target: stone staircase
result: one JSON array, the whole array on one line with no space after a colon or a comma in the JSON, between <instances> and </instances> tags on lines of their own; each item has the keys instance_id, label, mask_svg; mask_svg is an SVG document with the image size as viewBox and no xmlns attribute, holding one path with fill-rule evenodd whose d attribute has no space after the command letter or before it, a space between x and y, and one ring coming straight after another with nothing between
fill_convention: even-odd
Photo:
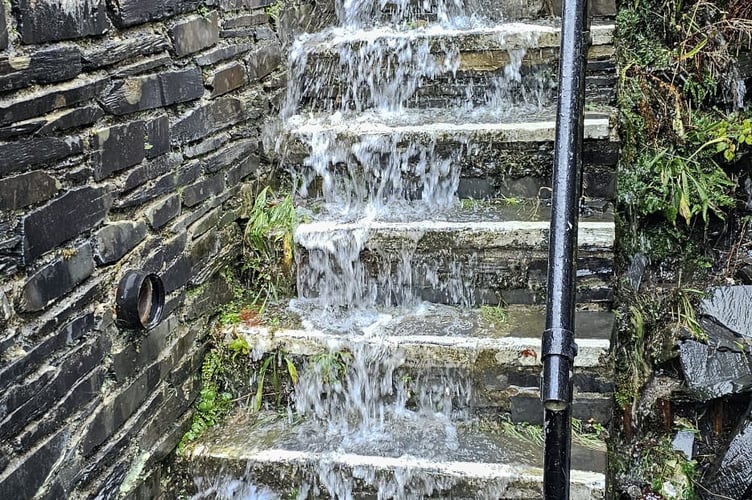
<instances>
[{"instance_id":1,"label":"stone staircase","mask_svg":"<svg viewBox=\"0 0 752 500\"><path fill-rule=\"evenodd\" d=\"M540 339L544 326L550 186L559 28L556 17L520 18L547 12L546 7L510 0L497 2L483 19L467 3L339 4L338 26L300 37L291 48L288 91L277 149L298 187L303 222L296 230L299 297L288 308L301 317L295 329L244 325L237 329L259 356L279 349L299 367L294 404L285 416L270 412L235 418L188 449L183 465L194 476L199 498L540 498L542 494L542 446L533 427L518 424L541 424L543 410L539 399ZM611 205L619 145L610 108L613 96L613 7L596 1L588 66L582 216L579 228L576 334L579 348L574 375L574 418L607 425L611 410L610 339L614 322L610 307L614 233ZM603 441L575 433L571 480L571 499L592 499L605 497L606 452Z\"/></svg>"}]
</instances>

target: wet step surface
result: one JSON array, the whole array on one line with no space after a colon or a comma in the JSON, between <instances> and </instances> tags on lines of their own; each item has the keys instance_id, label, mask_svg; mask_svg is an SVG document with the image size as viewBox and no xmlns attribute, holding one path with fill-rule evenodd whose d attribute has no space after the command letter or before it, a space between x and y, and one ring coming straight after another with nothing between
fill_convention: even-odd
<instances>
[{"instance_id":1,"label":"wet step surface","mask_svg":"<svg viewBox=\"0 0 752 500\"><path fill-rule=\"evenodd\" d=\"M482 422L453 423L438 415L422 415L406 410L402 415L379 423L372 427L344 427L308 420L293 425L277 417L246 420L242 417L192 446L181 466L194 471L199 489L205 492L197 498L232 496L226 489L220 492L216 488L233 488L235 495L254 491L258 498L278 498L295 490L300 498L344 498L353 495L378 494L380 498L420 498L428 496L443 498L528 499L542 498L541 444L509 430L508 426ZM576 442L573 447L571 486L571 499L588 499L603 498L605 487L605 445L589 439L586 447Z\"/></svg>"}]
</instances>

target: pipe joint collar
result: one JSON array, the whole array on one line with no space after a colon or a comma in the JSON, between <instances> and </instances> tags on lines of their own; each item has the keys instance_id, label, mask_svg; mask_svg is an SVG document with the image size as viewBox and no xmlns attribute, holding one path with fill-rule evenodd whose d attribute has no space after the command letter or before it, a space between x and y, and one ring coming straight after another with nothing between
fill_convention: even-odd
<instances>
[{"instance_id":1,"label":"pipe joint collar","mask_svg":"<svg viewBox=\"0 0 752 500\"><path fill-rule=\"evenodd\" d=\"M566 357L572 363L578 352L578 347L574 340L574 333L570 330L562 328L553 328L544 330L542 342L542 360L553 355Z\"/></svg>"}]
</instances>

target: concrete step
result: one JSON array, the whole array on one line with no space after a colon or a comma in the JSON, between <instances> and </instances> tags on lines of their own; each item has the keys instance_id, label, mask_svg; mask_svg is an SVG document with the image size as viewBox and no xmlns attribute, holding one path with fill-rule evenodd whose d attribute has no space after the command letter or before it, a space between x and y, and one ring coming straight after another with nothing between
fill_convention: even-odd
<instances>
[{"instance_id":1,"label":"concrete step","mask_svg":"<svg viewBox=\"0 0 752 500\"><path fill-rule=\"evenodd\" d=\"M436 109L424 109L397 114L374 112L348 114L297 116L287 121L287 129L280 134L278 145L281 161L299 176L303 194L307 196L323 195L331 202L370 202L420 199L434 205L444 205L456 195L475 198L498 197L533 198L541 195L541 188L551 185L555 128L555 110L544 109L514 118L500 116L490 111L454 112ZM615 169L620 145L613 123L613 115L608 108L601 112L587 112L585 120L583 183L584 195L593 198L614 199Z\"/></svg>"},{"instance_id":2,"label":"concrete step","mask_svg":"<svg viewBox=\"0 0 752 500\"><path fill-rule=\"evenodd\" d=\"M533 436L529 438L504 426L485 422L454 424L440 418L409 413L386 421L374 428L354 429L346 433L330 424L309 420L291 424L278 417L263 415L225 424L188 448L175 467L194 476L196 487L193 498L291 498L352 498L396 498L511 499L542 499L542 446ZM606 446L593 440L585 445L573 443L570 497L574 500L592 500L605 498Z\"/></svg>"},{"instance_id":3,"label":"concrete step","mask_svg":"<svg viewBox=\"0 0 752 500\"><path fill-rule=\"evenodd\" d=\"M418 299L453 305L506 304L544 304L548 253L549 209L534 209L528 205L508 206L490 205L460 207L441 213L410 214L407 219L375 220L366 218L351 221L321 220L299 225L296 230L298 277L298 293L300 297L317 297L323 306L357 306L405 304ZM578 231L577 294L579 302L608 304L611 299L611 282L613 270L614 223L612 213L592 213L581 218ZM396 205L390 212L396 217L404 216Z\"/></svg>"},{"instance_id":4,"label":"concrete step","mask_svg":"<svg viewBox=\"0 0 752 500\"><path fill-rule=\"evenodd\" d=\"M320 393L308 388L315 385L319 360L335 353L345 353L350 360L358 360L343 373L344 386L362 387L366 379L380 387L367 392L381 394L381 399L372 397L372 404L386 403L418 411L470 414L509 413L513 421L539 423L542 413L538 389L541 366L540 352L545 313L541 306L510 306L501 311L492 308L464 309L434 304L422 304L410 309L385 309L358 312L358 324L353 324L349 313L316 313L314 304L295 300L292 307L307 318L304 328L274 328L242 324L233 328L232 335L242 336L257 355L281 350L297 361L300 378L298 389L303 394ZM587 421L593 419L607 425L611 417L613 387L608 355L614 320L612 312L579 311L576 316L576 331L579 353L575 360L573 416Z\"/></svg>"},{"instance_id":5,"label":"concrete step","mask_svg":"<svg viewBox=\"0 0 752 500\"><path fill-rule=\"evenodd\" d=\"M491 105L503 107L553 105L556 95L560 28L552 21L503 23L484 27L446 28L436 23L415 29L381 27L368 30L352 30L335 28L313 35L298 43L291 51L289 74L294 76L288 86L288 115L300 110L329 112L350 110L363 111L372 107L396 109L404 107L461 107ZM592 29L592 45L589 49L586 94L589 103L610 104L614 102L615 70L613 40L614 24L593 24Z\"/></svg>"}]
</instances>

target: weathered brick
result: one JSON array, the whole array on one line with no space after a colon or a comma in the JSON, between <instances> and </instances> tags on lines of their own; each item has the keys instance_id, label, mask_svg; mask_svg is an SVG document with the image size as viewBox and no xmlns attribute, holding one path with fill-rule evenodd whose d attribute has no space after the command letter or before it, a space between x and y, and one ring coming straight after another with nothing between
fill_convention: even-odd
<instances>
[{"instance_id":1,"label":"weathered brick","mask_svg":"<svg viewBox=\"0 0 752 500\"><path fill-rule=\"evenodd\" d=\"M71 81L52 87L46 87L42 90L21 96L13 96L0 100L0 125L16 122L43 115L57 109L71 106L84 101L91 101L107 84L110 78L95 78L87 76L81 76Z\"/></svg>"},{"instance_id":2,"label":"weathered brick","mask_svg":"<svg viewBox=\"0 0 752 500\"><path fill-rule=\"evenodd\" d=\"M197 16L191 19L178 23L170 30L170 34L177 57L182 57L212 46L216 44L219 39L218 16L216 12L212 12L207 16Z\"/></svg>"},{"instance_id":3,"label":"weathered brick","mask_svg":"<svg viewBox=\"0 0 752 500\"><path fill-rule=\"evenodd\" d=\"M174 263L164 270L162 277L166 293L170 293L182 287L188 283L191 278L191 265L188 257L181 255Z\"/></svg>"},{"instance_id":4,"label":"weathered brick","mask_svg":"<svg viewBox=\"0 0 752 500\"><path fill-rule=\"evenodd\" d=\"M50 402L61 400L81 380L100 365L110 347L109 339L105 336L97 336L68 354L57 369L47 371L52 375L45 385L25 398L10 405L9 416L3 420L0 426L0 438L5 439L10 436L16 435L21 429L44 413L49 408Z\"/></svg>"},{"instance_id":5,"label":"weathered brick","mask_svg":"<svg viewBox=\"0 0 752 500\"><path fill-rule=\"evenodd\" d=\"M127 27L151 21L163 19L182 13L196 9L205 0L113 0L112 4L113 12L113 21L120 27Z\"/></svg>"},{"instance_id":6,"label":"weathered brick","mask_svg":"<svg viewBox=\"0 0 752 500\"><path fill-rule=\"evenodd\" d=\"M94 265L91 244L87 243L76 248L72 256L58 259L46 265L29 278L23 288L19 306L21 310L29 312L40 311L72 289L93 273Z\"/></svg>"},{"instance_id":7,"label":"weathered brick","mask_svg":"<svg viewBox=\"0 0 752 500\"><path fill-rule=\"evenodd\" d=\"M258 141L254 139L246 139L244 140L238 140L229 145L218 152L206 157L202 162L205 172L209 173L213 173L239 163L250 156L258 150Z\"/></svg>"},{"instance_id":8,"label":"weathered brick","mask_svg":"<svg viewBox=\"0 0 752 500\"><path fill-rule=\"evenodd\" d=\"M32 370L41 366L44 361L52 358L53 354L67 345L71 345L94 328L94 314L87 313L72 320L51 335L37 343L37 345L22 357L9 364L0 371L0 391L4 390L13 383L27 376Z\"/></svg>"},{"instance_id":9,"label":"weathered brick","mask_svg":"<svg viewBox=\"0 0 752 500\"><path fill-rule=\"evenodd\" d=\"M45 118L35 118L33 119L27 120L8 126L0 127L0 140L4 140L13 138L24 135L29 135L33 134L43 126L46 122Z\"/></svg>"},{"instance_id":10,"label":"weathered brick","mask_svg":"<svg viewBox=\"0 0 752 500\"><path fill-rule=\"evenodd\" d=\"M205 215L189 226L188 231L192 239L194 239L212 228L217 226L222 212L221 208L217 207Z\"/></svg>"},{"instance_id":11,"label":"weathered brick","mask_svg":"<svg viewBox=\"0 0 752 500\"><path fill-rule=\"evenodd\" d=\"M111 76L116 79L120 78L124 78L149 72L153 72L153 70L167 66L171 64L172 59L167 52L164 52L155 56L140 59L133 63L119 67L112 72Z\"/></svg>"},{"instance_id":12,"label":"weathered brick","mask_svg":"<svg viewBox=\"0 0 752 500\"><path fill-rule=\"evenodd\" d=\"M195 206L202 201L214 195L218 194L225 188L224 175L218 174L208 177L197 183L186 187L183 191L182 195L183 205L189 207Z\"/></svg>"},{"instance_id":13,"label":"weathered brick","mask_svg":"<svg viewBox=\"0 0 752 500\"><path fill-rule=\"evenodd\" d=\"M95 449L115 433L139 408L159 384L160 380L160 363L155 363L149 367L135 380L101 407L88 425L83 438L81 449L84 456L91 456Z\"/></svg>"},{"instance_id":14,"label":"weathered brick","mask_svg":"<svg viewBox=\"0 0 752 500\"><path fill-rule=\"evenodd\" d=\"M161 116L146 123L146 135L148 143L145 147L146 149L146 158L151 159L168 152L170 148L169 118L165 115Z\"/></svg>"},{"instance_id":15,"label":"weathered brick","mask_svg":"<svg viewBox=\"0 0 752 500\"><path fill-rule=\"evenodd\" d=\"M224 20L222 25L224 29L228 29L251 26L255 26L268 23L270 19L268 14L262 11L260 12L255 12L250 14L242 15L230 18Z\"/></svg>"},{"instance_id":16,"label":"weathered brick","mask_svg":"<svg viewBox=\"0 0 752 500\"><path fill-rule=\"evenodd\" d=\"M127 37L119 38L115 40L108 41L103 44L98 44L90 50L84 51L82 55L83 63L83 70L89 71L114 64L136 55L149 55L166 50L170 47L170 42L164 35L151 32L143 32L139 33L132 33Z\"/></svg>"},{"instance_id":17,"label":"weathered brick","mask_svg":"<svg viewBox=\"0 0 752 500\"><path fill-rule=\"evenodd\" d=\"M235 187L245 178L258 170L259 164L259 158L257 154L252 154L241 160L234 166L228 169L226 183L227 187Z\"/></svg>"},{"instance_id":18,"label":"weathered brick","mask_svg":"<svg viewBox=\"0 0 752 500\"><path fill-rule=\"evenodd\" d=\"M182 149L185 156L189 158L197 157L218 149L232 139L229 133L224 132L210 137L200 142L190 145L184 146Z\"/></svg>"},{"instance_id":19,"label":"weathered brick","mask_svg":"<svg viewBox=\"0 0 752 500\"><path fill-rule=\"evenodd\" d=\"M44 48L28 56L12 56L0 57L0 91L6 91L25 87L33 83L52 83L71 79L81 73L82 67L80 50L75 46L65 46L61 47Z\"/></svg>"},{"instance_id":20,"label":"weathered brick","mask_svg":"<svg viewBox=\"0 0 752 500\"><path fill-rule=\"evenodd\" d=\"M10 499L20 499L33 497L49 475L57 462L61 459L65 452L68 435L67 431L60 431L49 439L40 447L33 452L21 459L0 483L0 497Z\"/></svg>"},{"instance_id":21,"label":"weathered brick","mask_svg":"<svg viewBox=\"0 0 752 500\"><path fill-rule=\"evenodd\" d=\"M117 261L138 244L145 238L147 231L146 223L142 221L120 221L122 222L112 223L105 226L94 234L94 243L96 248L95 255L95 259L99 265L109 264Z\"/></svg>"},{"instance_id":22,"label":"weathered brick","mask_svg":"<svg viewBox=\"0 0 752 500\"><path fill-rule=\"evenodd\" d=\"M269 43L250 53L246 59L248 70L248 74L251 81L257 81L263 78L279 67L281 60L281 46L277 43Z\"/></svg>"},{"instance_id":23,"label":"weathered brick","mask_svg":"<svg viewBox=\"0 0 752 500\"><path fill-rule=\"evenodd\" d=\"M0 6L0 51L6 48L8 44L8 32L6 24L5 3L1 1Z\"/></svg>"},{"instance_id":24,"label":"weathered brick","mask_svg":"<svg viewBox=\"0 0 752 500\"><path fill-rule=\"evenodd\" d=\"M41 171L34 171L11 177L4 178L0 184L0 210L14 210L45 201L51 198L58 192L61 187L60 183L53 177L46 173Z\"/></svg>"},{"instance_id":25,"label":"weathered brick","mask_svg":"<svg viewBox=\"0 0 752 500\"><path fill-rule=\"evenodd\" d=\"M42 165L79 153L83 150L81 139L75 136L66 138L48 137L43 137L8 143L0 144L0 156L3 160L0 164L0 176L10 173L25 170L31 167Z\"/></svg>"},{"instance_id":26,"label":"weathered brick","mask_svg":"<svg viewBox=\"0 0 752 500\"><path fill-rule=\"evenodd\" d=\"M154 179L171 171L181 164L182 158L180 154L167 154L155 158L129 170L123 184L123 192L128 192L150 180Z\"/></svg>"},{"instance_id":27,"label":"weathered brick","mask_svg":"<svg viewBox=\"0 0 752 500\"><path fill-rule=\"evenodd\" d=\"M236 57L251 50L254 45L249 43L242 43L217 47L200 55L195 58L196 63L202 66L208 66L224 60L237 58Z\"/></svg>"},{"instance_id":28,"label":"weathered brick","mask_svg":"<svg viewBox=\"0 0 752 500\"><path fill-rule=\"evenodd\" d=\"M87 186L72 190L38 209L31 212L22 219L24 239L23 246L24 260L27 264L49 250L74 237L79 235L100 223L105 217L112 203L111 197L105 188L96 188Z\"/></svg>"},{"instance_id":29,"label":"weathered brick","mask_svg":"<svg viewBox=\"0 0 752 500\"><path fill-rule=\"evenodd\" d=\"M244 107L241 100L231 97L222 97L186 113L173 125L172 134L172 143L177 144L194 141L202 138L214 132L240 121L244 118Z\"/></svg>"},{"instance_id":30,"label":"weathered brick","mask_svg":"<svg viewBox=\"0 0 752 500\"><path fill-rule=\"evenodd\" d=\"M68 417L80 410L99 396L99 392L105 379L106 371L103 367L97 367L89 375L85 377L72 388L58 404L44 412L42 419L35 425L26 429L16 437L19 449L30 449L36 441L64 426Z\"/></svg>"},{"instance_id":31,"label":"weathered brick","mask_svg":"<svg viewBox=\"0 0 752 500\"><path fill-rule=\"evenodd\" d=\"M50 135L57 132L89 125L93 124L104 115L104 111L97 105L91 105L78 108L65 110L47 116L45 124L37 131L37 135Z\"/></svg>"},{"instance_id":32,"label":"weathered brick","mask_svg":"<svg viewBox=\"0 0 752 500\"><path fill-rule=\"evenodd\" d=\"M170 172L156 179L151 183L141 189L122 197L116 201L115 205L120 208L127 208L143 204L159 196L195 181L198 177L200 172L200 165L196 160L176 167L175 172Z\"/></svg>"},{"instance_id":33,"label":"weathered brick","mask_svg":"<svg viewBox=\"0 0 752 500\"><path fill-rule=\"evenodd\" d=\"M160 229L170 221L179 215L181 211L180 195L174 194L153 204L145 210L145 216L150 226L154 229Z\"/></svg>"},{"instance_id":34,"label":"weathered brick","mask_svg":"<svg viewBox=\"0 0 752 500\"><path fill-rule=\"evenodd\" d=\"M235 62L218 68L214 74L207 80L207 85L212 91L210 97L216 97L227 93L245 85L248 81L246 70L242 64Z\"/></svg>"},{"instance_id":35,"label":"weathered brick","mask_svg":"<svg viewBox=\"0 0 752 500\"><path fill-rule=\"evenodd\" d=\"M32 44L54 41L82 38L87 36L104 34L110 26L106 11L105 0L80 0L75 2L54 0L13 0L19 14L19 29L23 43Z\"/></svg>"},{"instance_id":36,"label":"weathered brick","mask_svg":"<svg viewBox=\"0 0 752 500\"><path fill-rule=\"evenodd\" d=\"M200 287L189 291L186 306L186 318L190 321L211 313L219 307L231 301L233 297L232 291L226 281L222 276L216 275L209 281Z\"/></svg>"},{"instance_id":37,"label":"weathered brick","mask_svg":"<svg viewBox=\"0 0 752 500\"><path fill-rule=\"evenodd\" d=\"M114 126L97 130L94 132L93 142L98 151L94 156L95 179L100 180L109 176L113 173L138 164L145 158L145 123L141 121L136 121L127 124Z\"/></svg>"},{"instance_id":38,"label":"weathered brick","mask_svg":"<svg viewBox=\"0 0 752 500\"><path fill-rule=\"evenodd\" d=\"M190 67L184 69L143 76L133 77L114 82L107 90L102 100L102 104L107 111L117 115L121 115L143 110L152 109L197 99L201 97L204 91L202 75L198 67Z\"/></svg>"},{"instance_id":39,"label":"weathered brick","mask_svg":"<svg viewBox=\"0 0 752 500\"><path fill-rule=\"evenodd\" d=\"M219 0L219 5L222 10L228 10L228 11L245 9L250 10L266 7L273 4L275 0Z\"/></svg>"},{"instance_id":40,"label":"weathered brick","mask_svg":"<svg viewBox=\"0 0 752 500\"><path fill-rule=\"evenodd\" d=\"M171 331L176 328L177 319L172 316L153 329L149 331L145 337L137 339L132 342L127 343L125 347L120 351L112 354L112 371L116 379L121 382L131 377L139 370L143 367L149 365L158 359L167 343L167 339Z\"/></svg>"},{"instance_id":41,"label":"weathered brick","mask_svg":"<svg viewBox=\"0 0 752 500\"><path fill-rule=\"evenodd\" d=\"M220 248L220 240L218 231L214 229L193 240L190 247L190 259L191 265L194 270L201 267L212 257L217 254Z\"/></svg>"}]
</instances>

